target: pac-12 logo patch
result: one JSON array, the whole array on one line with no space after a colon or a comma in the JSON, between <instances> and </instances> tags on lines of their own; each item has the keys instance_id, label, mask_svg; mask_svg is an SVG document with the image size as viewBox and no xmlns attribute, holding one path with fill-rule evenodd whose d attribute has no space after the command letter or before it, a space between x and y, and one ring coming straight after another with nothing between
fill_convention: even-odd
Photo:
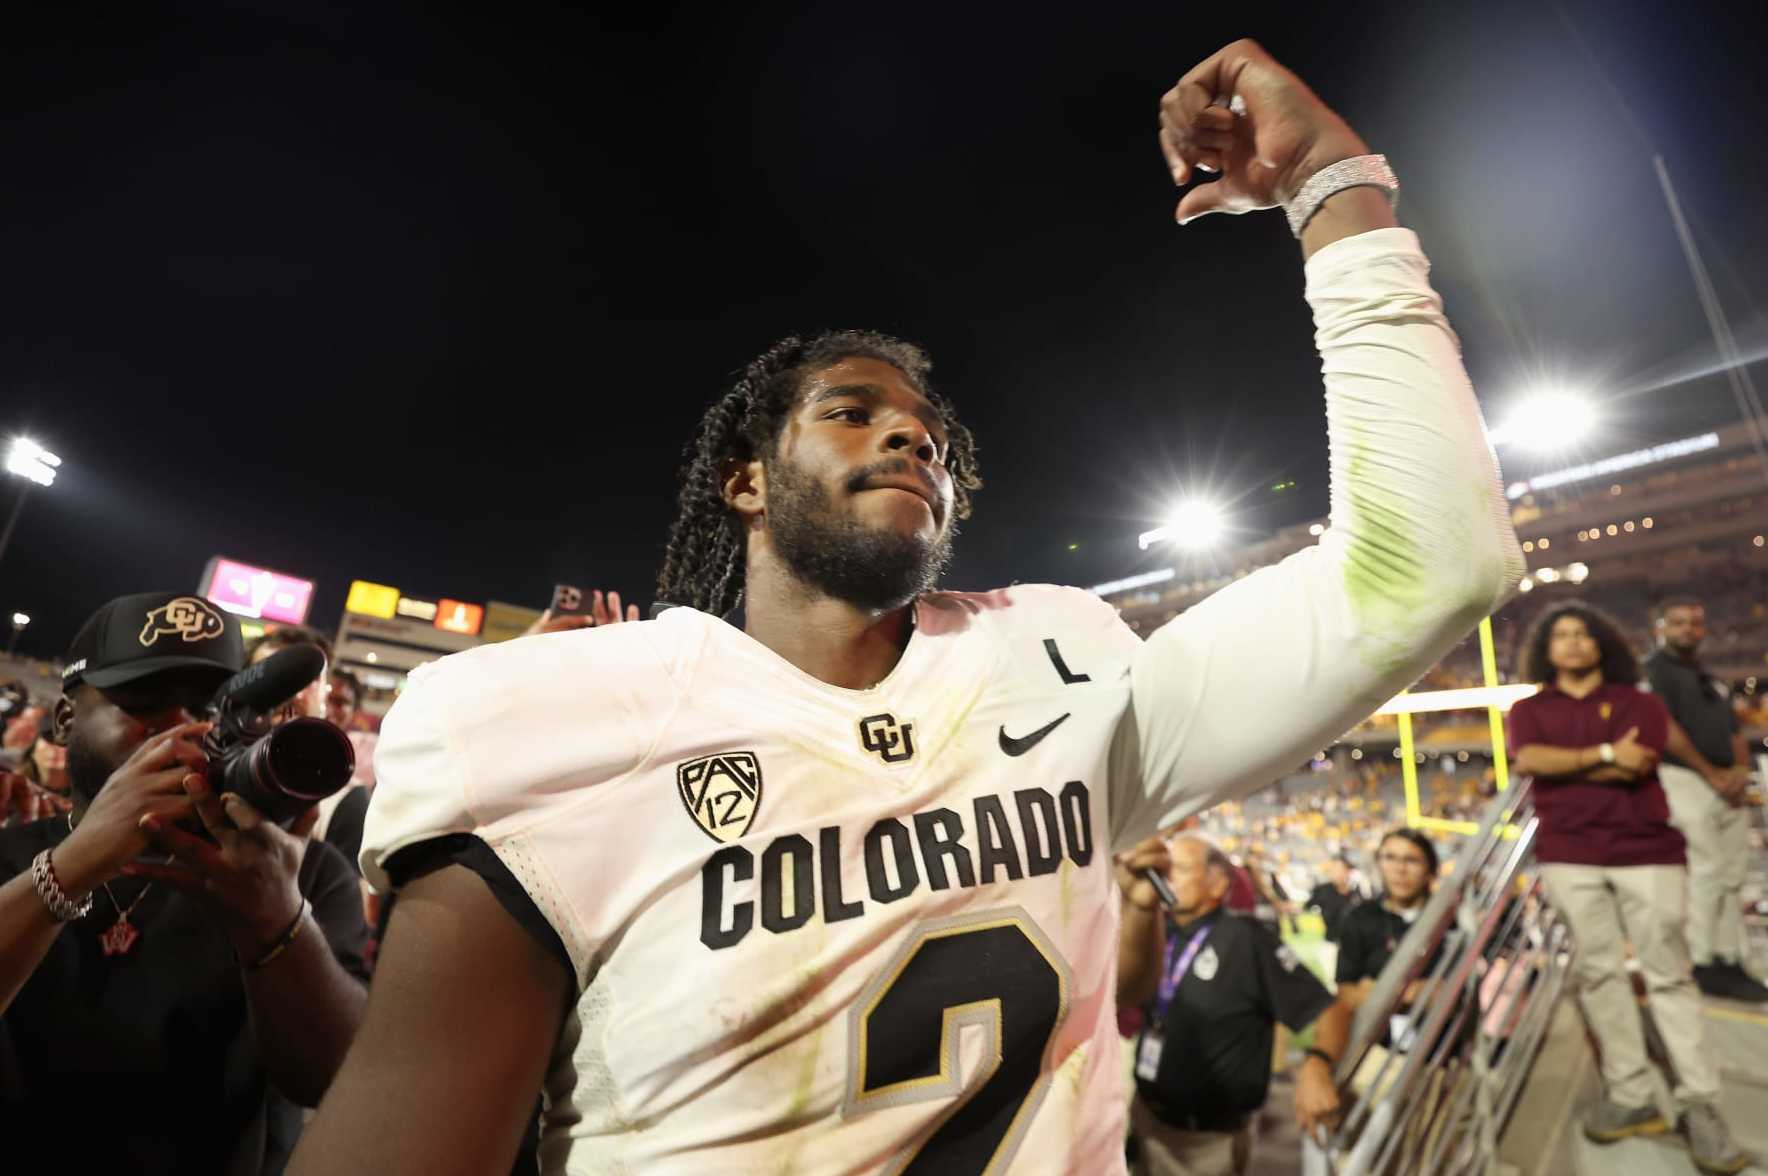
<instances>
[{"instance_id":1,"label":"pac-12 logo patch","mask_svg":"<svg viewBox=\"0 0 1768 1176\"><path fill-rule=\"evenodd\" d=\"M744 835L753 823L761 798L762 778L757 757L749 751L736 751L702 757L677 765L678 791L686 809L703 831L719 842L731 842Z\"/></svg>"},{"instance_id":2,"label":"pac-12 logo patch","mask_svg":"<svg viewBox=\"0 0 1768 1176\"><path fill-rule=\"evenodd\" d=\"M913 723L907 722L899 723L892 714L882 713L861 718L858 725L861 744L868 751L878 755L885 764L903 763L914 756Z\"/></svg>"}]
</instances>

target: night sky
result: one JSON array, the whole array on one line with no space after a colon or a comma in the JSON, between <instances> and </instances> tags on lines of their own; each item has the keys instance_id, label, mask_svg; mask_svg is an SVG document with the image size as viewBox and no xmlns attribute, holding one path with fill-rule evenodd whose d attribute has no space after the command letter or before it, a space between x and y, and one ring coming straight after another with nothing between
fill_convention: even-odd
<instances>
[{"instance_id":1,"label":"night sky","mask_svg":"<svg viewBox=\"0 0 1768 1176\"><path fill-rule=\"evenodd\" d=\"M1746 352L1768 341L1758 306L1768 301L1768 89L1747 4L1578 1L1566 4L966 5L492 6L454 15L436 5L9 5L0 66L0 434L27 433L65 458L57 484L32 493L0 570L0 612L34 615L20 651L55 654L84 615L110 595L195 585L206 558L218 553L318 580L314 622L332 628L352 577L424 595L542 605L554 580L616 588L647 603L673 507L681 451L702 408L752 354L788 331L868 325L920 341L980 443L985 484L947 584L972 589L1020 579L1091 583L1157 565L1134 546L1182 486L1234 499L1246 537L1325 511L1324 418L1296 247L1278 213L1171 225L1172 190L1154 140L1156 99L1184 70L1237 34L1258 37L1391 159L1405 186L1401 218L1421 233L1490 416L1542 375L1581 383L1606 402L1601 453L1735 419L1721 380L1673 381L1711 361L1712 347L1649 162L1665 153Z\"/></svg>"}]
</instances>

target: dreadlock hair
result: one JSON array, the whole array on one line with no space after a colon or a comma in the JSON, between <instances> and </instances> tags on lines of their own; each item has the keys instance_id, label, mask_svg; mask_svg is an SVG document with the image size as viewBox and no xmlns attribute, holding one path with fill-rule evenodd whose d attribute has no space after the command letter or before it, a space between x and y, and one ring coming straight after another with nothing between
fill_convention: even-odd
<instances>
[{"instance_id":1,"label":"dreadlock hair","mask_svg":"<svg viewBox=\"0 0 1768 1176\"><path fill-rule=\"evenodd\" d=\"M1570 600L1549 608L1539 617L1523 639L1520 678L1525 681L1546 684L1554 681L1557 672L1549 660L1548 653L1553 625L1562 617L1573 616L1583 621L1599 650L1601 675L1605 683L1630 685L1640 680L1640 673L1635 656L1617 624L1602 611L1580 600Z\"/></svg>"},{"instance_id":2,"label":"dreadlock hair","mask_svg":"<svg viewBox=\"0 0 1768 1176\"><path fill-rule=\"evenodd\" d=\"M671 528L657 587L658 601L689 606L721 617L735 608L744 593L746 549L739 518L721 494L725 468L732 462L774 457L780 432L799 396L806 376L848 358L870 358L896 366L939 413L949 438L946 467L953 481L953 520L969 517L972 491L980 487L973 436L957 419L950 403L933 391L927 379L933 362L918 346L880 333L860 330L841 330L781 339L748 364L731 387L708 407L686 452L677 517Z\"/></svg>"}]
</instances>

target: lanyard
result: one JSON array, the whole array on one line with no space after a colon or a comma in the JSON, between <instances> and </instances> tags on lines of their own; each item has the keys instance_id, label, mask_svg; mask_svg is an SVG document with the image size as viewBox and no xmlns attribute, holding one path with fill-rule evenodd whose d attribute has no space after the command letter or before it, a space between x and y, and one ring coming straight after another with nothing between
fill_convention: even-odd
<instances>
[{"instance_id":1,"label":"lanyard","mask_svg":"<svg viewBox=\"0 0 1768 1176\"><path fill-rule=\"evenodd\" d=\"M1198 930L1190 939L1175 966L1172 955L1177 942L1177 936L1167 939L1163 957L1163 973L1157 989L1157 996L1151 1020L1156 1024L1163 1024L1165 1015L1178 986L1188 971L1197 953L1213 928L1213 924L1208 924Z\"/></svg>"}]
</instances>

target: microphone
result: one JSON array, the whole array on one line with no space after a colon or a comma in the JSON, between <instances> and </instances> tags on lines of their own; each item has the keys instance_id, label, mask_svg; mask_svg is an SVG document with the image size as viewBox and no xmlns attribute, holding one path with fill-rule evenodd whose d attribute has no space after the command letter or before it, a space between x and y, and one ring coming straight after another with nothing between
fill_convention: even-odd
<instances>
[{"instance_id":1,"label":"microphone","mask_svg":"<svg viewBox=\"0 0 1768 1176\"><path fill-rule=\"evenodd\" d=\"M224 682L215 695L215 704L218 708L241 707L260 713L268 712L285 703L320 676L326 665L324 653L312 643L291 646L239 672Z\"/></svg>"},{"instance_id":2,"label":"microphone","mask_svg":"<svg viewBox=\"0 0 1768 1176\"><path fill-rule=\"evenodd\" d=\"M1161 872L1151 867L1142 869L1143 876L1148 880L1155 890L1161 906L1168 912L1174 912L1176 908L1176 896L1171 889L1167 880Z\"/></svg>"}]
</instances>

